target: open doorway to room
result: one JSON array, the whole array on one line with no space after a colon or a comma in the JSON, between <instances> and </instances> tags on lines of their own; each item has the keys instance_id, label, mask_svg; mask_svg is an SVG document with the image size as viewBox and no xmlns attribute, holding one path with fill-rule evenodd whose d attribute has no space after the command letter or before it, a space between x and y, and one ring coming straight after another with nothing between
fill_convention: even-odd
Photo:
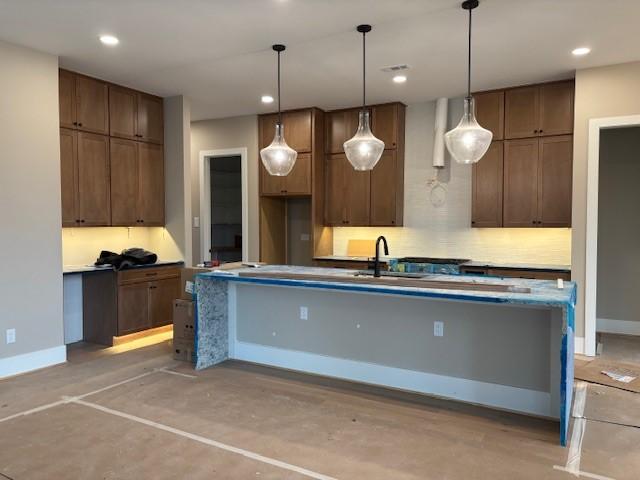
<instances>
[{"instance_id":1,"label":"open doorway to room","mask_svg":"<svg viewBox=\"0 0 640 480\"><path fill-rule=\"evenodd\" d=\"M598 340L602 345L602 352L608 356L613 354L618 357L636 357L640 361L640 280L640 217L637 210L640 205L640 140L640 126L602 129L600 137L598 230L596 307ZM619 335L633 335L637 338L624 338Z\"/></svg>"},{"instance_id":2,"label":"open doorway to room","mask_svg":"<svg viewBox=\"0 0 640 480\"><path fill-rule=\"evenodd\" d=\"M215 264L244 261L248 261L248 219L247 152L246 148L205 151L200 152L200 191L201 257L205 261L211 261Z\"/></svg>"},{"instance_id":3,"label":"open doorway to room","mask_svg":"<svg viewBox=\"0 0 640 480\"><path fill-rule=\"evenodd\" d=\"M640 203L640 155L640 116L594 119L590 121L589 138L587 200L587 242L585 292L585 354L593 355L597 352L615 360L640 362L640 257L640 218L636 212Z\"/></svg>"},{"instance_id":4,"label":"open doorway to room","mask_svg":"<svg viewBox=\"0 0 640 480\"><path fill-rule=\"evenodd\" d=\"M211 260L222 263L242 261L242 193L241 170L241 158L238 154L233 156L213 157L209 163L210 187L210 208L211 214L209 223L211 243L209 249Z\"/></svg>"}]
</instances>

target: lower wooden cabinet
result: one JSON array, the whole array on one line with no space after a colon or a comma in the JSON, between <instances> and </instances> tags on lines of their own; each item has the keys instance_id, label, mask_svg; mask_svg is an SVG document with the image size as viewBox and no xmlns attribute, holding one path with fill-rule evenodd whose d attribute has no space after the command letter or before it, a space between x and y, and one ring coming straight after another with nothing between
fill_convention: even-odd
<instances>
[{"instance_id":1,"label":"lower wooden cabinet","mask_svg":"<svg viewBox=\"0 0 640 480\"><path fill-rule=\"evenodd\" d=\"M461 273L467 275L493 276L511 278L517 278L543 280L555 280L560 279L568 281L571 280L571 272L566 270L538 269L519 269L498 267L474 266L466 266L463 265L459 268Z\"/></svg>"},{"instance_id":2,"label":"lower wooden cabinet","mask_svg":"<svg viewBox=\"0 0 640 480\"><path fill-rule=\"evenodd\" d=\"M84 340L112 346L115 337L166 325L172 324L172 306L174 299L179 298L180 286L180 275L179 268L172 266L164 267L160 266L131 269L119 272L109 271L90 272L83 275L83 318Z\"/></svg>"}]
</instances>

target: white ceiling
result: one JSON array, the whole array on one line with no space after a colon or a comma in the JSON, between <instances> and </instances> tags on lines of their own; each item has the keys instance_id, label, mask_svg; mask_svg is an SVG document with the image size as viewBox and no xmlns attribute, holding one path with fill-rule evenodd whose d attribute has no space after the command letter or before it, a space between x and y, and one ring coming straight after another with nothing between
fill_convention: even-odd
<instances>
[{"instance_id":1,"label":"white ceiling","mask_svg":"<svg viewBox=\"0 0 640 480\"><path fill-rule=\"evenodd\" d=\"M61 66L163 96L183 94L191 98L193 120L266 112L275 107L260 104L261 94L275 94L275 55L269 47L276 42L289 46L283 57L283 108L311 106L330 108L357 105L361 97L360 64L361 40L354 27L360 23L371 23L374 28L367 38L368 64L368 100L372 103L396 100L413 103L443 96L459 96L465 91L467 17L456 0L0 0L0 35L1 39L59 55ZM474 14L474 52L473 89L479 90L572 76L574 69L640 60L637 23L640 18L640 0L483 0ZM398 85L391 82L391 74L380 71L381 67L402 63L410 64L407 83ZM97 37L107 32L120 38L120 45L111 49L100 44ZM578 59L569 54L574 47L591 46L592 54Z\"/></svg>"}]
</instances>

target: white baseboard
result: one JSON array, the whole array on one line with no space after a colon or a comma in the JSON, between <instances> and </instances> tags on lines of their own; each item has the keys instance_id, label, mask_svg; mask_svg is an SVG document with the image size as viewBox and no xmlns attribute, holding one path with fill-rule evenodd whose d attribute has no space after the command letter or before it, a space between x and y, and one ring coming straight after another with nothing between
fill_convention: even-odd
<instances>
[{"instance_id":1,"label":"white baseboard","mask_svg":"<svg viewBox=\"0 0 640 480\"><path fill-rule=\"evenodd\" d=\"M59 346L6 358L0 358L0 379L11 376L54 365L66 362L66 345Z\"/></svg>"},{"instance_id":2,"label":"white baseboard","mask_svg":"<svg viewBox=\"0 0 640 480\"><path fill-rule=\"evenodd\" d=\"M364 362L326 356L305 352L290 350L244 342L234 342L235 359L337 378L439 396L503 409L550 417L552 410L550 403L551 398L549 393L515 387L403 369Z\"/></svg>"},{"instance_id":3,"label":"white baseboard","mask_svg":"<svg viewBox=\"0 0 640 480\"><path fill-rule=\"evenodd\" d=\"M596 325L597 325L596 332L632 335L640 335L640 321L619 320L613 319L597 318Z\"/></svg>"},{"instance_id":4,"label":"white baseboard","mask_svg":"<svg viewBox=\"0 0 640 480\"><path fill-rule=\"evenodd\" d=\"M584 337L576 337L578 336L574 337L574 353L576 354L580 354L584 355L585 349L585 341Z\"/></svg>"}]
</instances>

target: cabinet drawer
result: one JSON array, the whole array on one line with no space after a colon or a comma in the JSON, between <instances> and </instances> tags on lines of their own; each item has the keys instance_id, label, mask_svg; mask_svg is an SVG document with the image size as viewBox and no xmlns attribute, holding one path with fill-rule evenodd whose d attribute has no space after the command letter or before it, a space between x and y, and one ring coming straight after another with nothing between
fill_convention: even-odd
<instances>
[{"instance_id":1,"label":"cabinet drawer","mask_svg":"<svg viewBox=\"0 0 640 480\"><path fill-rule=\"evenodd\" d=\"M170 267L165 267L151 268L153 267L131 269L118 272L118 284L122 285L142 282L146 282L163 279L179 277L179 269L172 266Z\"/></svg>"}]
</instances>

